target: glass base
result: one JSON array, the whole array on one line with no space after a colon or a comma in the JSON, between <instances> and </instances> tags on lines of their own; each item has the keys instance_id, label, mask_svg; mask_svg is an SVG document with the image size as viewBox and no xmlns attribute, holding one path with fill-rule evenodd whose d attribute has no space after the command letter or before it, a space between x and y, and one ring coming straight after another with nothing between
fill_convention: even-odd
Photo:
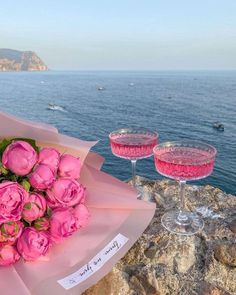
<instances>
[{"instance_id":1,"label":"glass base","mask_svg":"<svg viewBox=\"0 0 236 295\"><path fill-rule=\"evenodd\" d=\"M203 229L204 225L204 223L202 219L196 214L191 212L185 212L187 211L182 212L178 211L171 211L166 213L162 216L161 221L162 225L169 231L176 234L183 235L193 235Z\"/></svg>"},{"instance_id":2,"label":"glass base","mask_svg":"<svg viewBox=\"0 0 236 295\"><path fill-rule=\"evenodd\" d=\"M148 190L143 187L145 186L142 186L140 181L136 181L136 185L134 187L133 184L133 178L131 178L124 181L133 187L137 190L137 199L152 202L154 202L154 194ZM140 177L139 178L143 181L143 180L148 181L148 179L143 177L138 176Z\"/></svg>"},{"instance_id":3,"label":"glass base","mask_svg":"<svg viewBox=\"0 0 236 295\"><path fill-rule=\"evenodd\" d=\"M153 202L153 194L149 191L147 189L143 189L145 188L141 186L136 186L135 188L137 191L138 192L137 199L151 202L152 200Z\"/></svg>"}]
</instances>

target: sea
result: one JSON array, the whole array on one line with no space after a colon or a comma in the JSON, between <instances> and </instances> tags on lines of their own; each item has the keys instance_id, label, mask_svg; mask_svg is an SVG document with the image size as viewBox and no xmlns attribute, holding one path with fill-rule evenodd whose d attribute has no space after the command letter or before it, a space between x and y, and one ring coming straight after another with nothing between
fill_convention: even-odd
<instances>
[{"instance_id":1,"label":"sea","mask_svg":"<svg viewBox=\"0 0 236 295\"><path fill-rule=\"evenodd\" d=\"M219 188L228 193L236 195L236 71L96 71L50 71L46 72L0 72L0 110L27 119L49 123L57 127L60 132L68 135L86 140L100 140L92 150L106 158L102 170L122 180L130 179L131 173L131 165L129 161L115 157L111 152L108 136L110 132L124 127L137 126L148 128L159 132L159 142L171 141L181 139L191 139L204 141L214 146L218 150L214 171L212 175L200 181L193 181L192 184L201 185L209 184ZM137 161L137 174L150 179L161 179L164 178L155 171L153 157ZM214 121L224 124L224 131L213 128ZM56 106L54 110L48 108L49 104Z\"/></svg>"}]
</instances>

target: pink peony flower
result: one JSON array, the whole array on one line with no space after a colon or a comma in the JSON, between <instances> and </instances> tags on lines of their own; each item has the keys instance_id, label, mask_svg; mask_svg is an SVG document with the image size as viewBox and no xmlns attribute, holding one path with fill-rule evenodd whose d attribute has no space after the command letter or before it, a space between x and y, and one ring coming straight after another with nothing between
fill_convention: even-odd
<instances>
[{"instance_id":1,"label":"pink peony flower","mask_svg":"<svg viewBox=\"0 0 236 295\"><path fill-rule=\"evenodd\" d=\"M4 246L0 246L0 266L8 266L15 263L20 259L20 255L19 254L15 248L14 246L8 245L2 245Z\"/></svg>"},{"instance_id":2,"label":"pink peony flower","mask_svg":"<svg viewBox=\"0 0 236 295\"><path fill-rule=\"evenodd\" d=\"M32 169L36 163L38 158L38 156L36 152L33 148L28 142L22 141L16 141L8 145L3 154L2 159L3 166L10 170L17 175L23 176L29 174Z\"/></svg>"},{"instance_id":3,"label":"pink peony flower","mask_svg":"<svg viewBox=\"0 0 236 295\"><path fill-rule=\"evenodd\" d=\"M54 210L53 209L52 214L50 220L50 233L52 238L54 242L59 242L63 240L63 238L65 238L72 235L78 229L77 224L77 220L75 216L74 217L74 212L73 208L58 208Z\"/></svg>"},{"instance_id":4,"label":"pink peony flower","mask_svg":"<svg viewBox=\"0 0 236 295\"><path fill-rule=\"evenodd\" d=\"M45 198L41 194L37 193L31 193L25 202L23 209L22 216L25 221L30 222L31 222L43 216L46 210L47 206Z\"/></svg>"},{"instance_id":5,"label":"pink peony flower","mask_svg":"<svg viewBox=\"0 0 236 295\"><path fill-rule=\"evenodd\" d=\"M83 204L78 204L74 209L74 216L76 217L76 221L77 227L78 229L83 228L87 225L89 220L90 214L88 208Z\"/></svg>"},{"instance_id":6,"label":"pink peony flower","mask_svg":"<svg viewBox=\"0 0 236 295\"><path fill-rule=\"evenodd\" d=\"M26 227L28 228L25 228L22 234L19 238L17 242L17 249L18 251L24 259L28 261L32 261L37 259L41 256L46 255L50 247L50 243L49 236L47 232L39 231L31 227Z\"/></svg>"},{"instance_id":7,"label":"pink peony flower","mask_svg":"<svg viewBox=\"0 0 236 295\"><path fill-rule=\"evenodd\" d=\"M26 192L22 186L17 183L8 181L5 182L1 183L0 184L0 224L3 223L10 221L16 221L20 220L23 207L25 201L28 197L28 193Z\"/></svg>"},{"instance_id":8,"label":"pink peony flower","mask_svg":"<svg viewBox=\"0 0 236 295\"><path fill-rule=\"evenodd\" d=\"M75 180L70 179L60 178L54 182L51 188L52 189L47 190L47 194L46 197L48 202L48 206L53 208L60 207L64 207L73 206L84 202L85 196L85 188Z\"/></svg>"},{"instance_id":9,"label":"pink peony flower","mask_svg":"<svg viewBox=\"0 0 236 295\"><path fill-rule=\"evenodd\" d=\"M43 218L40 218L36 220L35 221L33 225L36 230L41 231L47 231L49 229L50 225L49 219L45 217L41 217Z\"/></svg>"},{"instance_id":10,"label":"pink peony flower","mask_svg":"<svg viewBox=\"0 0 236 295\"><path fill-rule=\"evenodd\" d=\"M39 154L39 158L38 162L39 164L43 164L49 166L54 173L56 173L59 166L60 157L60 153L55 149L53 148L43 148L40 152Z\"/></svg>"},{"instance_id":11,"label":"pink peony flower","mask_svg":"<svg viewBox=\"0 0 236 295\"><path fill-rule=\"evenodd\" d=\"M76 179L80 177L81 165L80 159L68 154L65 154L61 156L61 157L59 165L59 176L61 177L73 179Z\"/></svg>"},{"instance_id":12,"label":"pink peony flower","mask_svg":"<svg viewBox=\"0 0 236 295\"><path fill-rule=\"evenodd\" d=\"M0 225L0 244L2 243L10 245L10 244L14 244L15 242L21 234L23 229L23 223L19 221L10 221Z\"/></svg>"},{"instance_id":13,"label":"pink peony flower","mask_svg":"<svg viewBox=\"0 0 236 295\"><path fill-rule=\"evenodd\" d=\"M44 190L51 187L53 183L55 180L55 175L53 171L51 170L49 166L42 164L41 164L37 166L35 170L29 177L29 181L32 187L39 190Z\"/></svg>"}]
</instances>

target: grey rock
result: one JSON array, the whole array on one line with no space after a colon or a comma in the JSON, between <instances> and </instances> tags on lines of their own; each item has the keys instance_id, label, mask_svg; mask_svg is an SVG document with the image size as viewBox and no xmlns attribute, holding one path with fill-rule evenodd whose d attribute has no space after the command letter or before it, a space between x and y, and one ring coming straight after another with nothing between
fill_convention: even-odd
<instances>
[{"instance_id":1,"label":"grey rock","mask_svg":"<svg viewBox=\"0 0 236 295\"><path fill-rule=\"evenodd\" d=\"M236 219L235 219L229 223L229 227L232 232L236 234Z\"/></svg>"},{"instance_id":2,"label":"grey rock","mask_svg":"<svg viewBox=\"0 0 236 295\"><path fill-rule=\"evenodd\" d=\"M219 189L208 185L199 187L186 185L186 207L192 211L198 211L205 221L205 228L194 236L184 237L169 233L163 228L160 221L163 213L179 205L178 195L179 191L176 181L165 180L152 182L137 178L138 183L143 184L148 191L153 194L153 200L156 204L157 208L155 215L145 232L123 258L117 263L110 273L95 285L82 294L87 295L190 295L236 295L236 252L235 219L236 197L225 193Z\"/></svg>"}]
</instances>

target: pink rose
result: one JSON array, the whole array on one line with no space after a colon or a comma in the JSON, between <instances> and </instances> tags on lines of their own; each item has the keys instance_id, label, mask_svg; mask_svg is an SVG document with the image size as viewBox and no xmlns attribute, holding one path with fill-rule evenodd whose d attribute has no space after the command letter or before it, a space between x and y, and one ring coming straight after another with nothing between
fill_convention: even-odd
<instances>
[{"instance_id":1,"label":"pink rose","mask_svg":"<svg viewBox=\"0 0 236 295\"><path fill-rule=\"evenodd\" d=\"M44 217L43 217L41 218L40 218L36 220L35 219L34 225L34 227L36 230L43 231L41 230L45 231L49 229L50 227L50 222L48 218Z\"/></svg>"},{"instance_id":2,"label":"pink rose","mask_svg":"<svg viewBox=\"0 0 236 295\"><path fill-rule=\"evenodd\" d=\"M60 178L54 182L51 188L52 189L47 190L47 193L46 197L48 202L49 207L55 208L56 207L64 207L73 206L84 202L85 196L85 188L75 180L70 179Z\"/></svg>"},{"instance_id":3,"label":"pink rose","mask_svg":"<svg viewBox=\"0 0 236 295\"><path fill-rule=\"evenodd\" d=\"M65 154L61 156L61 157L59 165L59 176L61 177L75 179L79 178L81 169L81 164L80 159L68 154Z\"/></svg>"},{"instance_id":4,"label":"pink rose","mask_svg":"<svg viewBox=\"0 0 236 295\"><path fill-rule=\"evenodd\" d=\"M46 201L44 197L38 193L31 193L25 202L23 209L22 215L23 219L27 221L27 222L31 222L43 216L46 210L47 206Z\"/></svg>"},{"instance_id":5,"label":"pink rose","mask_svg":"<svg viewBox=\"0 0 236 295\"><path fill-rule=\"evenodd\" d=\"M16 141L8 145L3 154L2 158L2 162L5 167L10 170L17 175L23 176L29 174L32 169L36 163L38 158L38 156L36 152L33 148L28 142L22 141Z\"/></svg>"},{"instance_id":6,"label":"pink rose","mask_svg":"<svg viewBox=\"0 0 236 295\"><path fill-rule=\"evenodd\" d=\"M35 221L33 225L36 230L41 231L47 231L49 229L50 225L49 219L45 217L41 217L43 218L40 218L36 220Z\"/></svg>"},{"instance_id":7,"label":"pink rose","mask_svg":"<svg viewBox=\"0 0 236 295\"><path fill-rule=\"evenodd\" d=\"M14 246L8 245L3 245L5 246L0 246L0 266L8 266L15 263L20 259L20 255L19 254L16 250Z\"/></svg>"},{"instance_id":8,"label":"pink rose","mask_svg":"<svg viewBox=\"0 0 236 295\"><path fill-rule=\"evenodd\" d=\"M74 209L74 216L75 216L77 221L76 222L78 230L80 228L84 228L88 223L90 215L88 208L83 204L78 204Z\"/></svg>"},{"instance_id":9,"label":"pink rose","mask_svg":"<svg viewBox=\"0 0 236 295\"><path fill-rule=\"evenodd\" d=\"M50 247L50 243L49 236L47 232L39 231L31 227L26 227L28 228L25 228L22 234L19 238L17 242L17 249L18 251L24 259L28 261L32 261L38 259L41 255L46 255Z\"/></svg>"},{"instance_id":10,"label":"pink rose","mask_svg":"<svg viewBox=\"0 0 236 295\"><path fill-rule=\"evenodd\" d=\"M55 180L55 175L53 171L49 168L49 166L43 164L39 164L34 171L29 177L29 181L32 187L39 190L44 190L51 187L51 186Z\"/></svg>"},{"instance_id":11,"label":"pink rose","mask_svg":"<svg viewBox=\"0 0 236 295\"><path fill-rule=\"evenodd\" d=\"M1 183L0 184L0 224L3 223L10 221L16 221L20 220L23 207L25 201L28 197L28 193L26 192L22 186L17 183L8 181L5 182Z\"/></svg>"},{"instance_id":12,"label":"pink rose","mask_svg":"<svg viewBox=\"0 0 236 295\"><path fill-rule=\"evenodd\" d=\"M58 208L54 210L53 209L52 214L50 220L50 232L52 239L56 242L60 242L62 239L72 235L78 229L77 224L77 220L75 216L74 217L74 212L73 208Z\"/></svg>"},{"instance_id":13,"label":"pink rose","mask_svg":"<svg viewBox=\"0 0 236 295\"><path fill-rule=\"evenodd\" d=\"M19 221L10 221L5 223L0 226L0 244L3 243L10 245L8 244L14 244L15 242L21 234L23 229L23 223Z\"/></svg>"},{"instance_id":14,"label":"pink rose","mask_svg":"<svg viewBox=\"0 0 236 295\"><path fill-rule=\"evenodd\" d=\"M55 174L59 166L60 156L60 154L57 150L53 148L44 148L40 151L39 156L39 158L38 163L40 164L48 165Z\"/></svg>"}]
</instances>

